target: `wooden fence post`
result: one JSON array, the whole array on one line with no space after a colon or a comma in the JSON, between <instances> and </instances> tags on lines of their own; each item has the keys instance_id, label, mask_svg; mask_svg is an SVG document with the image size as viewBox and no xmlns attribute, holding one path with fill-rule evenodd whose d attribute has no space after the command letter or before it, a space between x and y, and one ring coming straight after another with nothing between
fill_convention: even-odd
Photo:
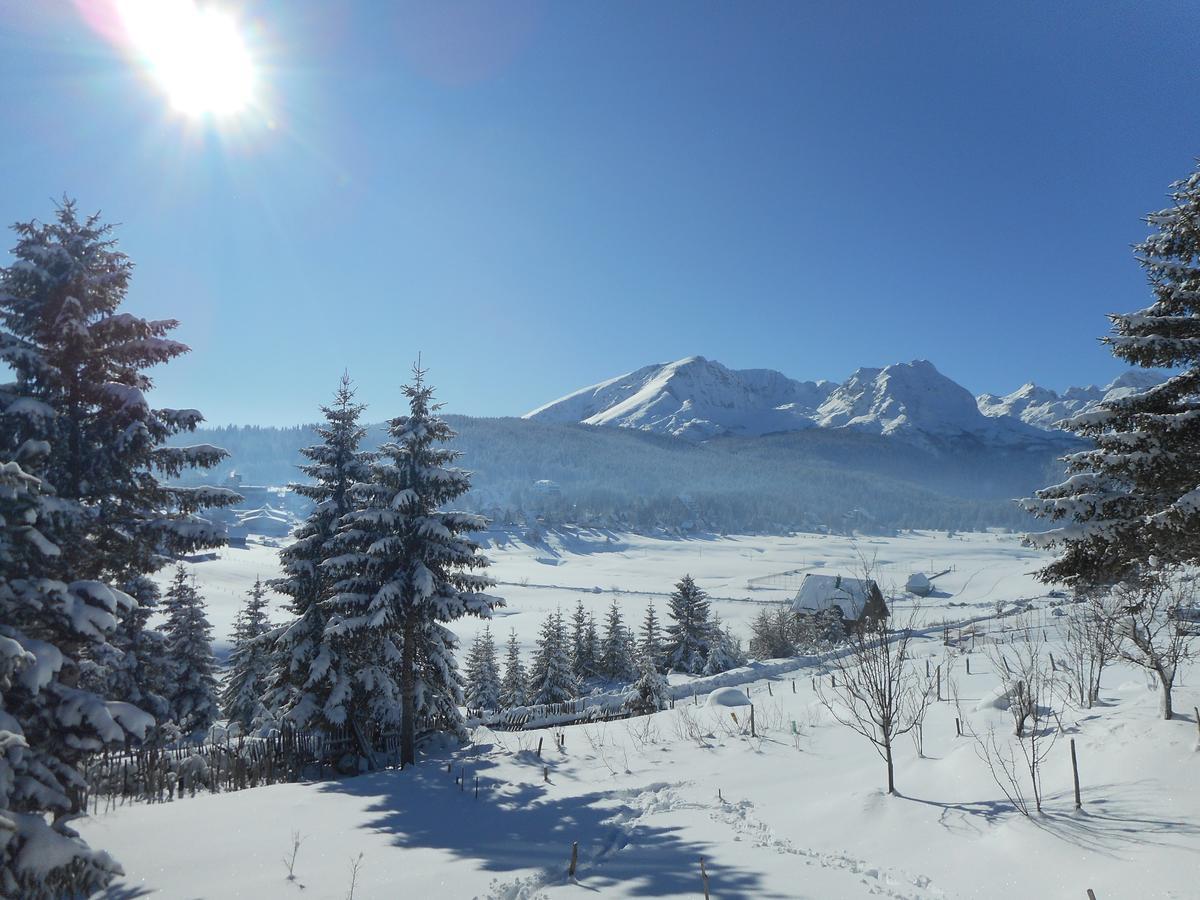
<instances>
[{"instance_id":1,"label":"wooden fence post","mask_svg":"<svg viewBox=\"0 0 1200 900\"><path fill-rule=\"evenodd\" d=\"M705 900L710 900L709 887L709 878L706 870L704 857L701 857L700 862L700 866Z\"/></svg>"},{"instance_id":2,"label":"wooden fence post","mask_svg":"<svg viewBox=\"0 0 1200 900\"><path fill-rule=\"evenodd\" d=\"M571 858L568 872L568 876L570 879L574 879L577 867L578 847L578 841L572 843Z\"/></svg>"},{"instance_id":3,"label":"wooden fence post","mask_svg":"<svg viewBox=\"0 0 1200 900\"><path fill-rule=\"evenodd\" d=\"M751 736L756 738L755 717L755 711L754 706L755 705L751 704L750 709L750 718Z\"/></svg>"},{"instance_id":4,"label":"wooden fence post","mask_svg":"<svg viewBox=\"0 0 1200 900\"><path fill-rule=\"evenodd\" d=\"M539 741L537 751L537 758L541 758L543 739L544 741L544 735L543 737L539 737Z\"/></svg>"},{"instance_id":5,"label":"wooden fence post","mask_svg":"<svg viewBox=\"0 0 1200 900\"><path fill-rule=\"evenodd\" d=\"M1070 751L1073 775L1074 789L1075 807L1077 810L1081 809L1081 798L1079 778L1075 742L1074 738L1070 738Z\"/></svg>"},{"instance_id":6,"label":"wooden fence post","mask_svg":"<svg viewBox=\"0 0 1200 900\"><path fill-rule=\"evenodd\" d=\"M937 701L942 701L941 686L941 665L939 664L936 669L936 691L937 689L936 697Z\"/></svg>"}]
</instances>

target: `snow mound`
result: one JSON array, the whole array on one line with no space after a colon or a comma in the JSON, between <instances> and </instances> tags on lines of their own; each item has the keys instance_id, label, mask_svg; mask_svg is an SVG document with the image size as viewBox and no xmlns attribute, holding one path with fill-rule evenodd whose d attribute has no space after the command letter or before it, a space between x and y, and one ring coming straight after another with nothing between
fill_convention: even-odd
<instances>
[{"instance_id":1,"label":"snow mound","mask_svg":"<svg viewBox=\"0 0 1200 900\"><path fill-rule=\"evenodd\" d=\"M751 705L750 700L742 690L734 687L724 687L711 692L705 704L709 707L742 707Z\"/></svg>"}]
</instances>

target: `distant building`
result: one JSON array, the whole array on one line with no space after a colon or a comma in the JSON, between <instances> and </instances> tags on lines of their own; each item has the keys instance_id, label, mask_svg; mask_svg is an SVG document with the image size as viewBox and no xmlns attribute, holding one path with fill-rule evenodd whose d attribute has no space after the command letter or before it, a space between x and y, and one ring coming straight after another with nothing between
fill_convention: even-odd
<instances>
[{"instance_id":1,"label":"distant building","mask_svg":"<svg viewBox=\"0 0 1200 900\"><path fill-rule=\"evenodd\" d=\"M556 482L548 479L542 479L534 482L533 487L535 493L545 496L559 497L562 493L560 485Z\"/></svg>"},{"instance_id":2,"label":"distant building","mask_svg":"<svg viewBox=\"0 0 1200 900\"><path fill-rule=\"evenodd\" d=\"M853 578L836 575L810 573L806 575L790 607L798 614L812 615L836 609L846 625L852 626L866 619L885 619L889 615L883 594L874 580Z\"/></svg>"}]
</instances>

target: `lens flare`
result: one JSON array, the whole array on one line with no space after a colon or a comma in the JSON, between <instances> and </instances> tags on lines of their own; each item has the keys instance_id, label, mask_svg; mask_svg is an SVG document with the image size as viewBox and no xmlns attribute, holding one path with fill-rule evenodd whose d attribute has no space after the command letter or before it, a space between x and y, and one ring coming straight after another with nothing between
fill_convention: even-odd
<instances>
[{"instance_id":1,"label":"lens flare","mask_svg":"<svg viewBox=\"0 0 1200 900\"><path fill-rule=\"evenodd\" d=\"M188 116L229 116L246 110L253 101L257 79L253 60L237 21L227 12L210 6L200 7L192 0L118 0L116 7L129 44L175 109Z\"/></svg>"}]
</instances>

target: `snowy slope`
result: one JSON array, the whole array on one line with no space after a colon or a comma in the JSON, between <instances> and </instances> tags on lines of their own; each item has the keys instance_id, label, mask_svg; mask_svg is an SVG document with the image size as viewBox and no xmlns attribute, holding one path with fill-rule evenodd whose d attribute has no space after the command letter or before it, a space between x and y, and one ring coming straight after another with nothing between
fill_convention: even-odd
<instances>
[{"instance_id":1,"label":"snowy slope","mask_svg":"<svg viewBox=\"0 0 1200 900\"><path fill-rule=\"evenodd\" d=\"M758 435L813 427L857 429L927 444L932 439L971 436L986 443L1002 445L1046 444L1046 434L1010 416L985 417L972 394L923 360L858 370L840 386L828 381L800 382L772 370L733 370L702 357L691 357L672 363L650 366L581 390L527 413L525 418L555 422L624 427L698 440L721 434Z\"/></svg>"},{"instance_id":2,"label":"snowy slope","mask_svg":"<svg viewBox=\"0 0 1200 900\"><path fill-rule=\"evenodd\" d=\"M1048 430L1054 429L1057 423L1075 414L1092 411L1105 399L1115 399L1145 390L1163 382L1166 376L1143 370L1130 370L1104 386L1070 387L1061 395L1050 389L1027 383L1008 395L981 394L977 399L979 410L988 417L1000 418L1004 417L1015 418L1035 427Z\"/></svg>"},{"instance_id":3,"label":"snowy slope","mask_svg":"<svg viewBox=\"0 0 1200 900\"><path fill-rule=\"evenodd\" d=\"M626 427L700 440L723 432L753 435L811 427L809 416L834 388L831 382L798 382L770 369L732 370L715 361L696 356L665 364L655 364L580 390L525 414L524 418L555 422Z\"/></svg>"},{"instance_id":4,"label":"snowy slope","mask_svg":"<svg viewBox=\"0 0 1200 900\"><path fill-rule=\"evenodd\" d=\"M750 737L745 716L687 701L654 716L564 729L561 745L550 732L475 732L475 744L456 750L434 750L409 769L315 783L289 784L107 809L76 824L93 845L111 851L128 873L106 897L192 898L272 897L327 900L354 900L412 897L514 900L589 898L695 898L703 895L699 864L704 859L714 899L840 898L1081 900L1092 887L1100 900L1131 897L1181 900L1195 896L1200 800L1194 787L1200 756L1190 711L1169 722L1156 719L1157 696L1140 673L1118 662L1105 672L1099 706L1084 711L1054 700L1063 732L1043 767L1046 814L1026 820L1008 804L955 719L980 732L992 725L1011 742L1008 714L978 701L993 694L1001 681L983 648L1032 625L1062 660L1062 620L1043 596L1029 614L982 621L971 659L944 648L938 632L911 645L913 666L937 665L962 702L936 702L925 721L923 757L907 737L897 745L897 797L882 793L883 765L869 744L832 720L813 690L823 671L801 660L771 665L772 675L742 684L755 708L757 737ZM614 581L631 590L662 591L682 566L693 568L713 592L730 593L752 575L806 564L827 571L852 564L854 546L843 538L734 538L669 542L617 535L591 549L572 539L537 549L523 545L490 548L503 581L542 568L563 584ZM1008 535L969 535L952 541L925 533L869 543L899 574L930 565L952 568L925 607L932 621L987 616L997 601L1031 596L1032 570L1045 557ZM1191 711L1200 694L1190 669L1177 689L1176 708ZM1073 810L1069 739L1077 746L1083 809ZM520 612L533 613L535 587L502 590ZM572 605L577 593L542 588L542 609ZM301 840L292 881L281 859L291 853L294 833ZM575 881L565 875L573 841L580 851ZM202 582L219 561L197 566ZM465 770L466 791L454 780Z\"/></svg>"}]
</instances>

